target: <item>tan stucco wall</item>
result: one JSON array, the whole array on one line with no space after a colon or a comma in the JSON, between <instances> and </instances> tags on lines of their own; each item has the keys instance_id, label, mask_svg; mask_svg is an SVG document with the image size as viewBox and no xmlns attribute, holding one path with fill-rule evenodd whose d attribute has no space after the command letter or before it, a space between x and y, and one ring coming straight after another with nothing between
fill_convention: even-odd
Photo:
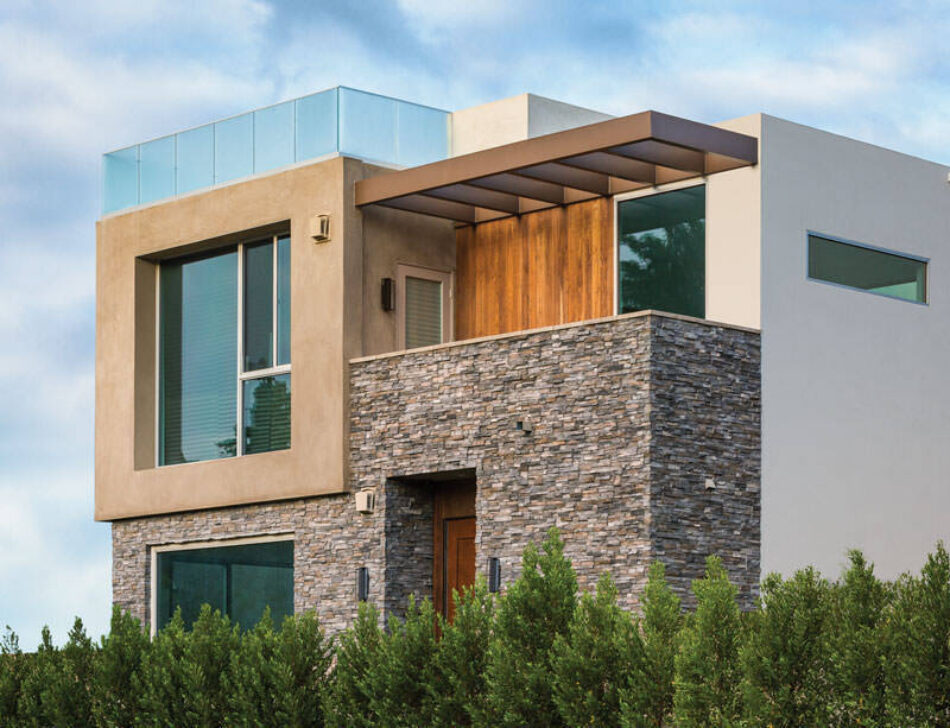
<instances>
[{"instance_id":1,"label":"tan stucco wall","mask_svg":"<svg viewBox=\"0 0 950 728\"><path fill-rule=\"evenodd\" d=\"M362 298L344 301L344 276L347 264L353 277L361 278L361 248L358 226L349 225L344 212L353 184L343 184L344 168L349 179L361 173L360 162L337 158L103 219L97 229L96 502L95 517L102 520L337 492L344 489L345 358L362 353L358 343ZM292 250L292 445L289 450L220 460L154 468L155 424L155 264L149 260L194 248L199 241L236 242L233 234L273 227L277 224L290 229ZM316 245L306 232L309 219L318 212L332 215L332 240Z\"/></svg>"}]
</instances>

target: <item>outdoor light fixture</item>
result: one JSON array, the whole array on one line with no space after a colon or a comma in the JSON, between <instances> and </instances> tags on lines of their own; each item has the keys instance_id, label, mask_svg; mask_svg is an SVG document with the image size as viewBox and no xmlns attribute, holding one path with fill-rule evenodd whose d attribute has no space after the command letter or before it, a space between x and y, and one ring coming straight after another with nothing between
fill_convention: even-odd
<instances>
[{"instance_id":1,"label":"outdoor light fixture","mask_svg":"<svg viewBox=\"0 0 950 728\"><path fill-rule=\"evenodd\" d=\"M369 572L367 567L359 567L357 570L357 597L359 602L367 602L369 595Z\"/></svg>"},{"instance_id":2,"label":"outdoor light fixture","mask_svg":"<svg viewBox=\"0 0 950 728\"><path fill-rule=\"evenodd\" d=\"M395 282L393 278L386 277L381 280L381 299L382 309L385 311L395 311Z\"/></svg>"},{"instance_id":3,"label":"outdoor light fixture","mask_svg":"<svg viewBox=\"0 0 950 728\"><path fill-rule=\"evenodd\" d=\"M310 235L315 242L327 242L330 238L330 218L329 214L320 214L312 217L309 222L309 231Z\"/></svg>"},{"instance_id":4,"label":"outdoor light fixture","mask_svg":"<svg viewBox=\"0 0 950 728\"><path fill-rule=\"evenodd\" d=\"M488 560L488 587L490 593L499 593L501 586L501 570L499 557L490 557Z\"/></svg>"}]
</instances>

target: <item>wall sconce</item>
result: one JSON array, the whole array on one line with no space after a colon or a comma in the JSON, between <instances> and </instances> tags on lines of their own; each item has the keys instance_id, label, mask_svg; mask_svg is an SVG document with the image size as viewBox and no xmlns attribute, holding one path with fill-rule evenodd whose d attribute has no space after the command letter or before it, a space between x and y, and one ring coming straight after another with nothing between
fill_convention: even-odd
<instances>
[{"instance_id":1,"label":"wall sconce","mask_svg":"<svg viewBox=\"0 0 950 728\"><path fill-rule=\"evenodd\" d=\"M375 493L371 490L365 489L357 492L355 495L356 508L359 513L365 514L369 514L373 513L375 506Z\"/></svg>"},{"instance_id":2,"label":"wall sconce","mask_svg":"<svg viewBox=\"0 0 950 728\"><path fill-rule=\"evenodd\" d=\"M359 567L357 570L357 601L364 602L368 601L369 595L369 572L367 567Z\"/></svg>"},{"instance_id":3,"label":"wall sconce","mask_svg":"<svg viewBox=\"0 0 950 728\"><path fill-rule=\"evenodd\" d=\"M525 419L523 420L517 420L515 424L516 431L520 431L527 435L533 434L534 426L529 420Z\"/></svg>"},{"instance_id":4,"label":"wall sconce","mask_svg":"<svg viewBox=\"0 0 950 728\"><path fill-rule=\"evenodd\" d=\"M496 557L490 557L488 560L488 587L490 593L496 593L500 592L501 586L501 574L500 559Z\"/></svg>"},{"instance_id":5,"label":"wall sconce","mask_svg":"<svg viewBox=\"0 0 950 728\"><path fill-rule=\"evenodd\" d=\"M309 222L309 234L315 242L327 242L330 238L330 218L329 214L320 214L312 217Z\"/></svg>"},{"instance_id":6,"label":"wall sconce","mask_svg":"<svg viewBox=\"0 0 950 728\"><path fill-rule=\"evenodd\" d=\"M383 311L395 311L395 282L393 278L387 278L382 278L381 285L381 303Z\"/></svg>"}]
</instances>

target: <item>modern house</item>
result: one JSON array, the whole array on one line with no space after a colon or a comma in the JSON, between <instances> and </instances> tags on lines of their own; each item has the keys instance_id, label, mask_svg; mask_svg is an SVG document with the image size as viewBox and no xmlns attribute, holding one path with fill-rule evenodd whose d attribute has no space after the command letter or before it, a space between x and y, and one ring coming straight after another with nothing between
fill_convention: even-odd
<instances>
[{"instance_id":1,"label":"modern house","mask_svg":"<svg viewBox=\"0 0 950 728\"><path fill-rule=\"evenodd\" d=\"M948 168L760 114L710 125L649 111L617 118L529 94L453 113L340 87L106 154L97 247L96 519L113 522L113 599L155 627L180 606L187 619L206 601L248 625L268 603L277 615L313 608L334 631L350 623L362 598L396 612L414 592L451 615L451 591L483 573L498 590L517 575L521 550L553 524L559 526L583 587L609 569L627 607L634 607L649 563L660 558L683 596L709 553L721 555L746 602L754 598L761 573L813 563L833 574L850 546L863 547L885 575L916 566L938 538L950 536L949 433L950 308L940 255L950 236Z\"/></svg>"}]
</instances>

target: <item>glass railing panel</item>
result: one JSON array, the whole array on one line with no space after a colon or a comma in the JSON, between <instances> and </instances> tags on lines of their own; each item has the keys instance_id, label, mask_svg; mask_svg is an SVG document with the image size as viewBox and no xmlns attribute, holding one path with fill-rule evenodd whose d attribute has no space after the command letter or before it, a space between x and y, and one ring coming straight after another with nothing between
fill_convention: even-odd
<instances>
[{"instance_id":1,"label":"glass railing panel","mask_svg":"<svg viewBox=\"0 0 950 728\"><path fill-rule=\"evenodd\" d=\"M396 162L396 101L389 98L340 87L340 153L377 161Z\"/></svg>"},{"instance_id":2,"label":"glass railing panel","mask_svg":"<svg viewBox=\"0 0 950 728\"><path fill-rule=\"evenodd\" d=\"M414 166L444 159L448 156L448 114L444 111L405 102L397 102L396 134L397 144L395 157L392 161L403 166Z\"/></svg>"},{"instance_id":3,"label":"glass railing panel","mask_svg":"<svg viewBox=\"0 0 950 728\"><path fill-rule=\"evenodd\" d=\"M252 114L248 113L215 123L214 140L215 149L214 164L214 175L215 183L220 183L254 174L253 141L254 128Z\"/></svg>"},{"instance_id":4,"label":"glass railing panel","mask_svg":"<svg viewBox=\"0 0 950 728\"><path fill-rule=\"evenodd\" d=\"M214 127L210 124L177 134L177 193L182 194L204 187L208 187L214 184Z\"/></svg>"},{"instance_id":5,"label":"glass railing panel","mask_svg":"<svg viewBox=\"0 0 950 728\"><path fill-rule=\"evenodd\" d=\"M176 141L174 136L168 136L139 145L139 199L140 205L174 195L176 190L176 174L175 159Z\"/></svg>"},{"instance_id":6,"label":"glass railing panel","mask_svg":"<svg viewBox=\"0 0 950 728\"><path fill-rule=\"evenodd\" d=\"M296 124L296 161L302 161L327 155L337 151L338 89L331 89L326 91L301 98L295 102Z\"/></svg>"},{"instance_id":7,"label":"glass railing panel","mask_svg":"<svg viewBox=\"0 0 950 728\"><path fill-rule=\"evenodd\" d=\"M103 212L108 213L138 204L138 146L133 146L103 155Z\"/></svg>"},{"instance_id":8,"label":"glass railing panel","mask_svg":"<svg viewBox=\"0 0 950 728\"><path fill-rule=\"evenodd\" d=\"M294 146L294 105L292 101L254 111L254 164L255 172L262 172L290 164L295 161Z\"/></svg>"}]
</instances>

